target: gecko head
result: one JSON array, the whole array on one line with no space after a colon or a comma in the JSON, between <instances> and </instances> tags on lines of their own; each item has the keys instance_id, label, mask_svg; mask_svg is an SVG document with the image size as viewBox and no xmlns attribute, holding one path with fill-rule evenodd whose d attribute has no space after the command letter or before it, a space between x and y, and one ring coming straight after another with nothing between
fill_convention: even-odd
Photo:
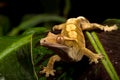
<instances>
[{"instance_id":1,"label":"gecko head","mask_svg":"<svg viewBox=\"0 0 120 80\"><path fill-rule=\"evenodd\" d=\"M69 48L66 46L62 44L61 45L61 41L63 41L63 37L56 35L50 32L49 32L47 36L46 37L41 39L40 42L40 44L41 46L50 47L56 48L64 50L68 50Z\"/></svg>"}]
</instances>

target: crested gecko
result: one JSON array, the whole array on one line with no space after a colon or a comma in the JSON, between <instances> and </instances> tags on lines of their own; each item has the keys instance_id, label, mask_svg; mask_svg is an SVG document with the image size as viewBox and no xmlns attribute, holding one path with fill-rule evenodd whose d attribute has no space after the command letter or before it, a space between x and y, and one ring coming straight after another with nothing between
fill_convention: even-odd
<instances>
[{"instance_id":1,"label":"crested gecko","mask_svg":"<svg viewBox=\"0 0 120 80\"><path fill-rule=\"evenodd\" d=\"M98 63L98 59L101 59L103 56L101 54L97 54L86 48L84 34L83 35L83 30L88 30L99 29L104 31L108 31L117 30L117 26L116 25L110 26L105 25L107 26L105 26L100 24L94 23L90 23L85 17L81 16L80 16L76 18L69 18L66 22L62 24L56 25L53 27L53 31L57 30L61 30L62 31L58 34L54 34L50 32L48 34L44 39L43 37L40 41L40 44L43 46L54 47L52 48L57 48L65 52L68 56L69 57L74 61L76 61L76 62L81 60L84 55L88 57L90 59L90 63L95 62L93 63ZM49 78L49 74L50 75L54 76L55 74L54 75L55 70L53 69L54 65L55 62L58 61L62 60L62 57L57 54L55 55L53 55L50 59L47 65L47 67L44 67L42 71L39 72L41 73L45 73L47 78L48 76Z\"/></svg>"}]
</instances>

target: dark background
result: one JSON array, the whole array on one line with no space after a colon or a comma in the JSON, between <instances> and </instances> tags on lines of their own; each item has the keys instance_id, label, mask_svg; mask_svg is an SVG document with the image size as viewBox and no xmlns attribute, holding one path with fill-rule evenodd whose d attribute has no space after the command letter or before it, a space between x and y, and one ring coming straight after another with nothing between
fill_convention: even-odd
<instances>
[{"instance_id":1,"label":"dark background","mask_svg":"<svg viewBox=\"0 0 120 80\"><path fill-rule=\"evenodd\" d=\"M68 15L66 16L71 17L84 16L90 20L92 22L96 22L100 23L104 21L105 19L110 18L120 18L119 13L119 5L117 4L118 2L114 0L115 1L109 0L111 1L97 1L99 0L95 1L81 0L70 0L71 4L71 7ZM18 25L21 20L22 16L26 14L35 13L39 14L41 13L53 11L56 6L54 6L55 4L53 4L49 3L50 0L23 0L25 1L19 0L2 0L4 1L0 1L0 3L4 3L5 4L1 7L0 8L0 14L3 14L9 17L11 21L11 24L14 26ZM62 11L64 7L64 0L60 0L59 9ZM47 11L45 11L45 7L44 6L48 6L49 8L49 10ZM43 1L45 3L43 6ZM60 15L62 16L61 13ZM57 5L57 2L56 4Z\"/></svg>"}]
</instances>

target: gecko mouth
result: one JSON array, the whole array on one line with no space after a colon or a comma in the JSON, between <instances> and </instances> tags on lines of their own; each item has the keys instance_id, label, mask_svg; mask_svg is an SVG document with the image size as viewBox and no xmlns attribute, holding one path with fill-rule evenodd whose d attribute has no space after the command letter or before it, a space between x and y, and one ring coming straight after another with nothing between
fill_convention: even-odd
<instances>
[{"instance_id":1,"label":"gecko mouth","mask_svg":"<svg viewBox=\"0 0 120 80\"><path fill-rule=\"evenodd\" d=\"M40 43L41 46L50 47L57 48L63 50L68 50L70 48L66 46L58 43L50 43L44 42L44 44L41 40Z\"/></svg>"},{"instance_id":2,"label":"gecko mouth","mask_svg":"<svg viewBox=\"0 0 120 80\"><path fill-rule=\"evenodd\" d=\"M48 47L46 46L51 47L62 49L63 48L69 48L66 46L61 44L55 43L41 43L42 46L45 46Z\"/></svg>"}]
</instances>

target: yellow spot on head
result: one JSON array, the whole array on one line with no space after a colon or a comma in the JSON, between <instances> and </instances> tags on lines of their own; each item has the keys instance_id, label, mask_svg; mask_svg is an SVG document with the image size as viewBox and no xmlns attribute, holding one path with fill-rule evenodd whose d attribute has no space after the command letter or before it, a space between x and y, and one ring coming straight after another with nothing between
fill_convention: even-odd
<instances>
[{"instance_id":1,"label":"yellow spot on head","mask_svg":"<svg viewBox=\"0 0 120 80\"><path fill-rule=\"evenodd\" d=\"M76 29L76 26L73 24L70 24L66 25L66 31L69 31L67 32L72 31Z\"/></svg>"}]
</instances>

